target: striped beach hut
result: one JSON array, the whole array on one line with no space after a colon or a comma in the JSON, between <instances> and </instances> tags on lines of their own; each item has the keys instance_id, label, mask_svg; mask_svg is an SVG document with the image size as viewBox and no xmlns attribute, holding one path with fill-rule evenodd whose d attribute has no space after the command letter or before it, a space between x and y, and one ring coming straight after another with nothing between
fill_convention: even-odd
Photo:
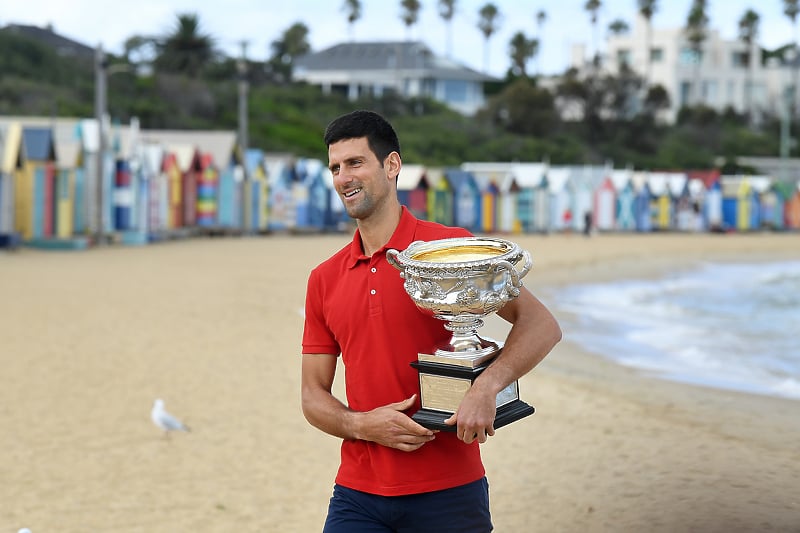
<instances>
[{"instance_id":1,"label":"striped beach hut","mask_svg":"<svg viewBox=\"0 0 800 533\"><path fill-rule=\"evenodd\" d=\"M265 154L262 149L250 148L245 153L245 162L247 166L247 182L245 187L244 212L245 225L248 231L258 233L268 230L269 212L268 214L269 188L268 171L266 163Z\"/></svg>"},{"instance_id":2,"label":"striped beach hut","mask_svg":"<svg viewBox=\"0 0 800 533\"><path fill-rule=\"evenodd\" d=\"M482 193L482 226L486 232L495 231L510 233L516 229L516 203L519 190L514 177L510 172L515 163L509 162L464 162L459 166L463 170L472 173Z\"/></svg>"},{"instance_id":3,"label":"striped beach hut","mask_svg":"<svg viewBox=\"0 0 800 533\"><path fill-rule=\"evenodd\" d=\"M687 173L677 172L666 173L667 189L669 193L670 203L670 228L682 231L687 231L692 229L692 217L693 213L691 199L689 189L689 181Z\"/></svg>"},{"instance_id":4,"label":"striped beach hut","mask_svg":"<svg viewBox=\"0 0 800 533\"><path fill-rule=\"evenodd\" d=\"M55 148L52 129L45 127L23 127L18 149L22 164L15 181L15 204L16 226L24 239L29 241L53 238L55 206L54 193L56 161Z\"/></svg>"},{"instance_id":5,"label":"striped beach hut","mask_svg":"<svg viewBox=\"0 0 800 533\"><path fill-rule=\"evenodd\" d=\"M427 175L427 170L424 165L404 164L398 177L397 184L397 190L398 198L401 204L406 206L413 215L419 219L424 220L428 218L427 203L427 199L429 187Z\"/></svg>"},{"instance_id":6,"label":"striped beach hut","mask_svg":"<svg viewBox=\"0 0 800 533\"><path fill-rule=\"evenodd\" d=\"M753 219L753 211L758 209L758 201L757 194L746 176L738 175L723 175L720 179L722 191L722 205L723 227L729 230L746 231L753 229L752 225Z\"/></svg>"}]
</instances>

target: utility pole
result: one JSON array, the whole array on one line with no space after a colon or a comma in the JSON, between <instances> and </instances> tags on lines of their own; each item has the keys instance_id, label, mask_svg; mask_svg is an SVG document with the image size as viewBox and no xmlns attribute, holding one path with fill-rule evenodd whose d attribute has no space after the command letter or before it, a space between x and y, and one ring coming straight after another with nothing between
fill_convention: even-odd
<instances>
[{"instance_id":1,"label":"utility pole","mask_svg":"<svg viewBox=\"0 0 800 533\"><path fill-rule=\"evenodd\" d=\"M95 57L95 116L98 127L98 141L96 158L95 209L94 226L94 235L95 245L101 245L104 234L103 224L104 220L103 212L104 174L106 143L106 135L104 130L107 102L107 64L102 44L97 45Z\"/></svg>"},{"instance_id":2,"label":"utility pole","mask_svg":"<svg viewBox=\"0 0 800 533\"><path fill-rule=\"evenodd\" d=\"M242 191L242 227L243 231L247 230L250 212L249 191L250 186L248 172L246 155L249 141L248 136L248 94L249 86L247 78L247 61L246 56L247 46L248 42L243 40L240 44L241 46L241 58L237 61L238 79L238 131L239 143L241 152L243 176Z\"/></svg>"}]
</instances>

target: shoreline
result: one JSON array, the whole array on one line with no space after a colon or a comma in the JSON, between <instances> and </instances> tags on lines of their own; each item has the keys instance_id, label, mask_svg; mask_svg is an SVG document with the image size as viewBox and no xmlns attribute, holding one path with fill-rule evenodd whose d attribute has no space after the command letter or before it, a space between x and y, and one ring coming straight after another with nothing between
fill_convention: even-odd
<instances>
[{"instance_id":1,"label":"shoreline","mask_svg":"<svg viewBox=\"0 0 800 533\"><path fill-rule=\"evenodd\" d=\"M304 532L321 530L339 457L339 441L314 429L303 418L299 403L299 356L305 283L310 269L350 241L351 235L292 236L270 235L265 237L176 241L138 248L112 247L67 253L24 249L0 256L0 303L3 385L0 389L0 474L0 529L71 532L263 531ZM797 531L800 518L797 402L665 381L585 352L566 338L534 371L520 380L520 397L536 407L535 415L500 429L482 448L489 479L496 532L551 532ZM599 235L587 238L580 235L506 236L534 254L534 268L524 281L532 291L571 283L654 276L704 260L776 260L800 258L800 236L794 234L736 235ZM154 397L163 397L167 409L192 427L192 432L164 439L148 418ZM488 323L485 334L497 337L502 328ZM334 391L342 393L339 371Z\"/></svg>"}]
</instances>

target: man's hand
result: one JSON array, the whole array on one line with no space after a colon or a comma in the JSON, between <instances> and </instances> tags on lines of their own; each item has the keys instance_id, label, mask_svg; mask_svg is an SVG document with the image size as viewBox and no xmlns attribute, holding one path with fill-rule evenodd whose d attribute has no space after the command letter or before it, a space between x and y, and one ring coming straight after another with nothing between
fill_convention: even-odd
<instances>
[{"instance_id":1,"label":"man's hand","mask_svg":"<svg viewBox=\"0 0 800 533\"><path fill-rule=\"evenodd\" d=\"M489 436L493 436L495 431L493 426L496 414L496 395L490 392L482 390L474 383L463 399L454 415L444 421L445 424L452 425L457 424L456 434L464 443L469 444L476 440L480 443L485 443Z\"/></svg>"},{"instance_id":2,"label":"man's hand","mask_svg":"<svg viewBox=\"0 0 800 533\"><path fill-rule=\"evenodd\" d=\"M403 451L414 451L435 438L435 432L424 427L415 422L403 412L415 404L416 394L405 400L379 407L367 412L361 413L359 424L358 438L376 443Z\"/></svg>"}]
</instances>

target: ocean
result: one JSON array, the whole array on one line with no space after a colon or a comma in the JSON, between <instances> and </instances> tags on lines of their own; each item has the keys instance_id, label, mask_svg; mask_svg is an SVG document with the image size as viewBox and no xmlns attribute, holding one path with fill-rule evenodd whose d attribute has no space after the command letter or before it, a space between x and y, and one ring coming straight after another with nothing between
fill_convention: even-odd
<instances>
[{"instance_id":1,"label":"ocean","mask_svg":"<svg viewBox=\"0 0 800 533\"><path fill-rule=\"evenodd\" d=\"M765 263L705 263L696 268L655 280L637 279L608 283L574 285L545 295L547 303L558 315L565 337L586 350L663 378L693 384L796 399L800 400L800 260Z\"/></svg>"}]
</instances>

